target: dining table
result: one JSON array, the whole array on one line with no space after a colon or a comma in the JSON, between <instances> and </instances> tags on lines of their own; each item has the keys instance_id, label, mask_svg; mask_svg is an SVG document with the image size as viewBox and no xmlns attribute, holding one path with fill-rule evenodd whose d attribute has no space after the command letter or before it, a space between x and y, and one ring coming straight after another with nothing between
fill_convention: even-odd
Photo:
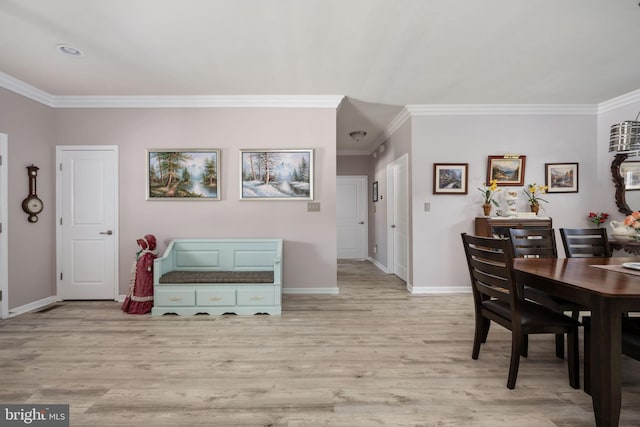
<instances>
[{"instance_id":1,"label":"dining table","mask_svg":"<svg viewBox=\"0 0 640 427\"><path fill-rule=\"evenodd\" d=\"M514 260L515 277L519 285L531 287L582 305L591 312L591 392L596 425L600 427L611 427L618 426L621 406L621 320L623 313L640 312L640 271L633 268L640 265L640 257L613 257L611 258L527 258Z\"/></svg>"}]
</instances>

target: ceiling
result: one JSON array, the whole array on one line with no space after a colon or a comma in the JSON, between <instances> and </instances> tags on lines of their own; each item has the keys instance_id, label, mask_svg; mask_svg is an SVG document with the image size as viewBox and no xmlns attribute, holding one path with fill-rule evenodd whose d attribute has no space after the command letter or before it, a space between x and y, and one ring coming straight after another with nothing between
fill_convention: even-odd
<instances>
[{"instance_id":1,"label":"ceiling","mask_svg":"<svg viewBox=\"0 0 640 427\"><path fill-rule=\"evenodd\" d=\"M563 0L549 1L511 0L151 0L0 0L0 71L54 96L116 96L345 95L337 115L337 149L344 154L372 151L385 128L406 105L443 104L596 104L640 88L640 8L637 0ZM55 49L61 43L72 45L84 53L80 58L65 56ZM357 143L348 136L351 130L366 130L367 136Z\"/></svg>"}]
</instances>

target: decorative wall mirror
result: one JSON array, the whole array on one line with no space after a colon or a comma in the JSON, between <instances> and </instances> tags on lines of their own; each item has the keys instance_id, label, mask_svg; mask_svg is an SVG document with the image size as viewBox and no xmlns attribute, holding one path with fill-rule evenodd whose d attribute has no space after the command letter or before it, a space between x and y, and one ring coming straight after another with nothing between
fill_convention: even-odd
<instances>
[{"instance_id":1,"label":"decorative wall mirror","mask_svg":"<svg viewBox=\"0 0 640 427\"><path fill-rule=\"evenodd\" d=\"M628 154L617 154L612 162L611 167L612 178L615 186L615 198L616 204L620 212L626 215L630 214L634 211L640 210L640 160L628 160Z\"/></svg>"}]
</instances>

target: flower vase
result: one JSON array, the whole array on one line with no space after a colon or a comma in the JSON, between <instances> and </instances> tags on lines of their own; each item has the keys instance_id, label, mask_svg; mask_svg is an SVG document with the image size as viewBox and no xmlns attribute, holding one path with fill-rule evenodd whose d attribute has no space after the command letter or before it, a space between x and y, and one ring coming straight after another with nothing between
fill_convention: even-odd
<instances>
[{"instance_id":1,"label":"flower vase","mask_svg":"<svg viewBox=\"0 0 640 427\"><path fill-rule=\"evenodd\" d=\"M484 216L490 216L491 211L492 207L490 204L483 204L482 206L484 214Z\"/></svg>"},{"instance_id":2,"label":"flower vase","mask_svg":"<svg viewBox=\"0 0 640 427\"><path fill-rule=\"evenodd\" d=\"M530 206L531 212L536 213L534 214L538 215L539 209L539 204L537 203L531 203Z\"/></svg>"}]
</instances>

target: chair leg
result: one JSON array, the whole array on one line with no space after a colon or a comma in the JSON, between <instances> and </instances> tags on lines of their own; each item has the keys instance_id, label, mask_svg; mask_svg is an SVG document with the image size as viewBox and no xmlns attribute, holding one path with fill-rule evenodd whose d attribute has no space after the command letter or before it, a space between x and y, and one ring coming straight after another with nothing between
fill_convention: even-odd
<instances>
[{"instance_id":1,"label":"chair leg","mask_svg":"<svg viewBox=\"0 0 640 427\"><path fill-rule=\"evenodd\" d=\"M526 335L517 334L512 332L512 346L508 379L507 385L508 389L513 389L515 387L519 366L520 355L521 355L523 350L522 346L524 339L523 339Z\"/></svg>"},{"instance_id":2,"label":"chair leg","mask_svg":"<svg viewBox=\"0 0 640 427\"><path fill-rule=\"evenodd\" d=\"M576 326L571 332L567 333L567 361L569 373L570 386L575 389L580 389L579 368L579 354L578 333L578 329Z\"/></svg>"},{"instance_id":3,"label":"chair leg","mask_svg":"<svg viewBox=\"0 0 640 427\"><path fill-rule=\"evenodd\" d=\"M489 331L491 323L489 319L483 318L484 322L483 327L483 333L481 342L484 343L486 343L487 338Z\"/></svg>"},{"instance_id":4,"label":"chair leg","mask_svg":"<svg viewBox=\"0 0 640 427\"><path fill-rule=\"evenodd\" d=\"M520 354L524 357L528 357L528 335L524 335L522 341L522 354Z\"/></svg>"},{"instance_id":5,"label":"chair leg","mask_svg":"<svg viewBox=\"0 0 640 427\"><path fill-rule=\"evenodd\" d=\"M563 359L564 357L564 334L556 334L556 357ZM573 320L579 321L579 311L577 310L573 310L572 312L572 316L571 316Z\"/></svg>"},{"instance_id":6,"label":"chair leg","mask_svg":"<svg viewBox=\"0 0 640 427\"><path fill-rule=\"evenodd\" d=\"M585 326L584 331L584 389L585 393L591 395L591 383L590 379L591 375L591 351L590 328Z\"/></svg>"},{"instance_id":7,"label":"chair leg","mask_svg":"<svg viewBox=\"0 0 640 427\"><path fill-rule=\"evenodd\" d=\"M563 359L564 357L564 334L556 334L555 337L556 357Z\"/></svg>"},{"instance_id":8,"label":"chair leg","mask_svg":"<svg viewBox=\"0 0 640 427\"><path fill-rule=\"evenodd\" d=\"M490 320L485 318L479 314L476 314L475 324L475 328L474 341L472 351L472 359L478 359L481 343L485 343L490 324Z\"/></svg>"}]
</instances>

